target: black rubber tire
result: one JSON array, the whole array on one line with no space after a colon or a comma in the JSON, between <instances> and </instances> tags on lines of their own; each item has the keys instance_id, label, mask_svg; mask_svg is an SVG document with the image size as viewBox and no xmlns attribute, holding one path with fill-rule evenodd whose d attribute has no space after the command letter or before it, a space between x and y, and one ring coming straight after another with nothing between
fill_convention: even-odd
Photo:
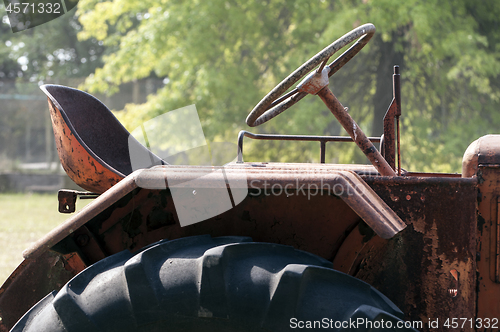
<instances>
[{"instance_id":1,"label":"black rubber tire","mask_svg":"<svg viewBox=\"0 0 500 332\"><path fill-rule=\"evenodd\" d=\"M383 295L368 284L330 268L331 263L319 257L287 246L263 243L252 243L250 238L197 236L170 241L162 241L149 246L133 255L125 251L102 260L78 274L57 293L50 294L24 315L11 331L66 331L70 332L109 331L149 331L279 331L298 330L301 325L318 321L323 325L316 329L324 329L328 321L328 329L332 331L346 331L351 329L336 329L339 323L367 319L380 326L382 321L395 327L403 316L400 310ZM356 331L372 331L357 325ZM403 329L392 328L375 331L398 331Z\"/></svg>"}]
</instances>

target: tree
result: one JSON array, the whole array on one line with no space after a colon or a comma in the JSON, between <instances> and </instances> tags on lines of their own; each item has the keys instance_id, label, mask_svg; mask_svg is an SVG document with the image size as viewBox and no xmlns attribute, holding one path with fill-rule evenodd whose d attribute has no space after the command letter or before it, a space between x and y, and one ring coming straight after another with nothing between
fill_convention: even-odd
<instances>
[{"instance_id":1,"label":"tree","mask_svg":"<svg viewBox=\"0 0 500 332\"><path fill-rule=\"evenodd\" d=\"M86 77L102 64L101 55L105 52L102 43L92 38L79 42L76 35L82 28L74 14L76 9L68 13L37 27L14 34L10 32L7 23L1 26L6 31L2 35L2 41L7 47L2 49L3 54L2 63L15 62L18 68L16 76L32 82L71 78Z\"/></svg>"},{"instance_id":2,"label":"tree","mask_svg":"<svg viewBox=\"0 0 500 332\"><path fill-rule=\"evenodd\" d=\"M500 4L494 1L475 2L466 0L449 3L437 1L426 2L412 1L396 4L389 0L365 1L363 5L355 6L349 1L343 2L343 19L347 21L372 19L382 33L374 45L380 48L379 54L383 56L390 49L395 50L386 57L391 58L402 58L403 78L403 107L405 138L403 148L407 153L407 159L414 168L422 170L448 170L459 171L462 154L468 144L474 139L496 129L499 120L495 111L498 107L499 93L498 84L500 65L497 49L499 35L497 29ZM381 86L380 75L377 75L377 96ZM377 118L381 116L381 108L377 107L375 113Z\"/></svg>"},{"instance_id":3,"label":"tree","mask_svg":"<svg viewBox=\"0 0 500 332\"><path fill-rule=\"evenodd\" d=\"M125 114L121 117L130 129L137 127L140 123L165 111L196 103L206 134L210 140L235 140L235 132L245 128L243 120L254 105L277 83L315 53L352 28L366 22L374 22L379 32L372 42L332 79L332 89L365 131L380 134L380 123L391 98L391 82L392 64L401 64L403 81L403 166L412 170L459 171L461 155L469 142L494 128L500 120L495 114L499 98L498 88L500 64L496 47L499 37L496 18L500 12L500 3L490 0L478 4L470 0L460 0L450 4L435 0L424 3L414 0L402 3L392 0L328 1L284 0L269 1L217 0L193 1L166 0L160 1L80 0L78 15L83 28L79 35L81 39L94 38L115 50L104 58L104 65L88 78L84 87L92 92L115 91L120 84L154 74L165 79L168 84L144 104L127 106ZM333 117L316 98L309 97L259 130L266 132L317 134L337 134L340 130ZM255 158L288 161L300 157L302 161L318 160L318 152L306 144L291 145L283 142L259 142L250 146L249 155ZM365 159L354 145L335 146L336 159L342 162Z\"/></svg>"}]
</instances>

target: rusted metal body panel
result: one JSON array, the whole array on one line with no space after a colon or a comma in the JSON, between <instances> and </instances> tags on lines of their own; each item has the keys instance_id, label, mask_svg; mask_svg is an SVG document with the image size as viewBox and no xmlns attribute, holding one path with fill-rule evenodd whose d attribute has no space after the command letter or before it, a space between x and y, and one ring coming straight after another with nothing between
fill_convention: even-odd
<instances>
[{"instance_id":1,"label":"rusted metal body panel","mask_svg":"<svg viewBox=\"0 0 500 332\"><path fill-rule=\"evenodd\" d=\"M27 259L23 261L7 280L0 290L0 332L8 332L16 322L36 303L54 290L58 290L75 275L86 267L76 254L60 255L50 251L46 251L36 259Z\"/></svg>"},{"instance_id":2,"label":"rusted metal body panel","mask_svg":"<svg viewBox=\"0 0 500 332\"><path fill-rule=\"evenodd\" d=\"M122 181L112 189L107 191L98 198L104 203L102 204L93 204L94 202L88 205L77 214L68 219L67 221L51 230L47 235L34 243L22 253L25 258L35 258L37 257L57 243L63 240L67 236L72 233L94 217L100 214L107 208L137 187L133 181Z\"/></svg>"},{"instance_id":3,"label":"rusted metal body panel","mask_svg":"<svg viewBox=\"0 0 500 332\"><path fill-rule=\"evenodd\" d=\"M500 135L487 135L471 143L464 156L463 163L463 176L477 178L479 193L478 199L477 224L477 317L483 322L496 319L496 326L500 327L500 209Z\"/></svg>"},{"instance_id":4,"label":"rusted metal body panel","mask_svg":"<svg viewBox=\"0 0 500 332\"><path fill-rule=\"evenodd\" d=\"M126 179L102 195L59 229L60 235L52 237L52 241L26 253L27 258L42 254L50 246L62 255L77 255L82 267L125 249L134 251L163 238L173 239L192 235L209 234L213 236L236 235L252 236L257 241L285 244L319 255L334 262L338 268L370 283L383 292L407 313L407 319L424 320L429 318L474 317L475 283L475 215L476 179L440 178L362 176L371 188L410 226L390 240L385 240L375 235L346 202L329 190L318 191L313 187L299 189L302 184L315 184L319 187L321 177L334 172L340 165L255 164L247 174L249 180L261 180L249 186L249 194L241 203L232 209L212 218L186 227L181 228L170 189L141 189ZM450 297L449 292L454 279L452 270L459 276L456 297ZM290 185L288 193L271 189L273 184ZM373 167L361 166L358 172L374 175ZM228 188L212 188L214 195ZM446 207L441 203L446 196ZM34 303L39 299L28 297ZM301 182L289 181L298 178Z\"/></svg>"},{"instance_id":5,"label":"rusted metal body panel","mask_svg":"<svg viewBox=\"0 0 500 332\"><path fill-rule=\"evenodd\" d=\"M366 228L355 228L340 248L334 262L334 268L353 275L369 283L381 291L406 313L408 320L426 322L437 319L443 324L448 318L461 318L474 319L476 315L475 305L476 295L476 248L475 244L476 232L476 209L477 179L401 177L397 178L373 177L365 177L366 181L393 210L408 224L407 228L390 240L367 236ZM474 329L460 328L454 331L470 331ZM424 331L433 330L424 324Z\"/></svg>"},{"instance_id":6,"label":"rusted metal body panel","mask_svg":"<svg viewBox=\"0 0 500 332\"><path fill-rule=\"evenodd\" d=\"M278 196L284 193L287 197L294 196L294 191L299 195L308 191L307 200L316 200L316 194L336 196L342 199L383 238L389 238L404 228L405 224L387 206L361 179L356 173L337 170L335 166L317 165L313 167L301 167L284 164L234 164L224 167L226 182L220 182L214 169L210 167L193 167L169 166L135 172L82 210L78 215L56 228L24 252L26 258L34 257L51 247L96 216L114 203L120 198L134 190L142 188L165 188L169 186L181 187L185 186L191 189L207 189L224 192L229 188L229 183L245 188L255 189L267 196ZM196 187L191 187L192 179L197 179ZM140 213L147 215L150 213L146 210ZM134 209L137 205L133 204L129 209ZM334 207L329 212L336 212ZM310 190L314 190L314 194L310 194ZM248 196L253 196L251 191ZM140 204L148 204L144 201Z\"/></svg>"},{"instance_id":7,"label":"rusted metal body panel","mask_svg":"<svg viewBox=\"0 0 500 332\"><path fill-rule=\"evenodd\" d=\"M481 184L479 185L480 197L477 228L478 234L477 246L478 256L478 293L477 295L478 317L485 319L500 318L500 239L500 211L499 207L500 203L500 168L494 167L481 166L478 170Z\"/></svg>"}]
</instances>

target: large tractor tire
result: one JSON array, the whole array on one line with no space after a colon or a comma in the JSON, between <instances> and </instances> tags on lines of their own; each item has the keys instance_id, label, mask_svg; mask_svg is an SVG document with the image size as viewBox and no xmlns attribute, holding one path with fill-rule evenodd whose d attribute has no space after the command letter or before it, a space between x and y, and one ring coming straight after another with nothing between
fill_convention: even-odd
<instances>
[{"instance_id":1,"label":"large tractor tire","mask_svg":"<svg viewBox=\"0 0 500 332\"><path fill-rule=\"evenodd\" d=\"M48 295L23 316L11 331L63 331L67 332L114 331L200 331L204 332L215 331L285 331L301 329L314 330L328 329L332 331L403 331L395 327L402 322L402 312L382 294L364 282L329 268L331 263L319 257L287 246L263 243L252 243L250 238L197 236L169 241L161 241L149 246L134 254L125 251L102 260L78 274L59 291ZM353 322L366 322L355 326Z\"/></svg>"}]
</instances>

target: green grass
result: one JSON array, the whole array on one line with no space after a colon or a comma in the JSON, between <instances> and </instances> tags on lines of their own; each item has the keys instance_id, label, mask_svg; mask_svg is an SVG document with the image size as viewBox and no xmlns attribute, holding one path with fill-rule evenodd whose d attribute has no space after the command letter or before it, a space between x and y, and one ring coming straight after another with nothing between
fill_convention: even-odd
<instances>
[{"instance_id":1,"label":"green grass","mask_svg":"<svg viewBox=\"0 0 500 332\"><path fill-rule=\"evenodd\" d=\"M27 248L30 244L46 234L52 229L67 219L72 214L62 214L58 212L58 207L57 194L0 194L0 286L23 260L22 251ZM77 200L77 210L79 210L91 200Z\"/></svg>"}]
</instances>

